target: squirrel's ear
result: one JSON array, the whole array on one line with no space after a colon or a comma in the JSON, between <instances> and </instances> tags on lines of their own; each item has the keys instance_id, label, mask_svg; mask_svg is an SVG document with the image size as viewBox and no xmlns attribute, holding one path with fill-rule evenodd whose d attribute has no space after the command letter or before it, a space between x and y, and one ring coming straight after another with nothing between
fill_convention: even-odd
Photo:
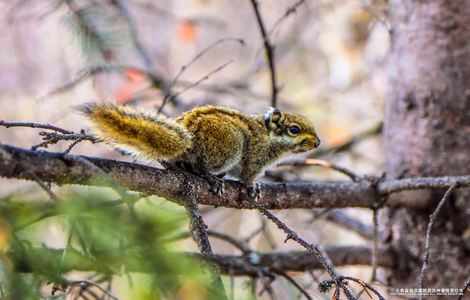
<instances>
[{"instance_id":1,"label":"squirrel's ear","mask_svg":"<svg viewBox=\"0 0 470 300\"><path fill-rule=\"evenodd\" d=\"M267 111L265 115L265 124L269 131L270 130L274 130L278 129L280 120L281 120L282 115L279 109L270 107Z\"/></svg>"}]
</instances>

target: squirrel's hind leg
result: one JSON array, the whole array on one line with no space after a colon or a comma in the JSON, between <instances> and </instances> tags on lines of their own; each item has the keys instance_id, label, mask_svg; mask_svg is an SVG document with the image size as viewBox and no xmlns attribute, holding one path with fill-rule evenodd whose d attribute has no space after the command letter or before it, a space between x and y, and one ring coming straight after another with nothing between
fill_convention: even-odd
<instances>
[{"instance_id":1,"label":"squirrel's hind leg","mask_svg":"<svg viewBox=\"0 0 470 300\"><path fill-rule=\"evenodd\" d=\"M256 182L254 182L250 184L246 184L247 188L247 193L250 198L256 201L259 198L260 194L260 184Z\"/></svg>"},{"instance_id":2,"label":"squirrel's hind leg","mask_svg":"<svg viewBox=\"0 0 470 300\"><path fill-rule=\"evenodd\" d=\"M225 175L225 173L215 174L210 173L207 169L203 163L199 163L196 167L197 168L196 172L202 177L207 180L210 186L210 191L214 194L218 196L220 196L224 193L225 187L225 182L223 178Z\"/></svg>"}]
</instances>

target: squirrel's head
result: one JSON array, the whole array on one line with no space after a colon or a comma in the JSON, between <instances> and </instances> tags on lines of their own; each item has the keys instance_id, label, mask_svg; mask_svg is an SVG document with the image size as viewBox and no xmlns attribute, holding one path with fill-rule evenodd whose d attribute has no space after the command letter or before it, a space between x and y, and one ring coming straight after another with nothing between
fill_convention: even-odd
<instances>
[{"instance_id":1,"label":"squirrel's head","mask_svg":"<svg viewBox=\"0 0 470 300\"><path fill-rule=\"evenodd\" d=\"M320 140L317 135L313 125L308 119L301 115L279 110L276 108L269 108L265 115L264 121L271 137L277 141L280 144L285 147L287 151L294 152L303 152L311 150L319 146L320 144Z\"/></svg>"}]
</instances>

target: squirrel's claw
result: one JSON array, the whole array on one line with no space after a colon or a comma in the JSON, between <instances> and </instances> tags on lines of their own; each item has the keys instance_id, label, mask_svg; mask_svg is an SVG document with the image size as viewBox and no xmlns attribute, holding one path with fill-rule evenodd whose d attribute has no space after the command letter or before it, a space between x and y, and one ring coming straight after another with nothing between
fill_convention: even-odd
<instances>
[{"instance_id":1,"label":"squirrel's claw","mask_svg":"<svg viewBox=\"0 0 470 300\"><path fill-rule=\"evenodd\" d=\"M250 184L252 185L247 185L247 190L248 196L250 196L253 200L257 200L259 198L260 194L260 184L255 182L256 183Z\"/></svg>"},{"instance_id":2,"label":"squirrel's claw","mask_svg":"<svg viewBox=\"0 0 470 300\"><path fill-rule=\"evenodd\" d=\"M207 180L210 186L210 190L213 194L217 196L221 196L224 192L225 188L225 182L223 178L217 175L216 175L209 174L201 176Z\"/></svg>"}]
</instances>

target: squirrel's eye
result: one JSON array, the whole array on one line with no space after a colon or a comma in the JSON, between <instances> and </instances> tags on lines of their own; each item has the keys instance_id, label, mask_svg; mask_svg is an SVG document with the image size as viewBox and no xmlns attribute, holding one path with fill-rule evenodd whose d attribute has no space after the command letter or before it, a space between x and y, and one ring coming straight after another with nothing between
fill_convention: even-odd
<instances>
[{"instance_id":1,"label":"squirrel's eye","mask_svg":"<svg viewBox=\"0 0 470 300\"><path fill-rule=\"evenodd\" d=\"M294 125L295 126L290 126L289 129L290 133L295 134L295 135L300 133L300 128L298 126Z\"/></svg>"}]
</instances>

